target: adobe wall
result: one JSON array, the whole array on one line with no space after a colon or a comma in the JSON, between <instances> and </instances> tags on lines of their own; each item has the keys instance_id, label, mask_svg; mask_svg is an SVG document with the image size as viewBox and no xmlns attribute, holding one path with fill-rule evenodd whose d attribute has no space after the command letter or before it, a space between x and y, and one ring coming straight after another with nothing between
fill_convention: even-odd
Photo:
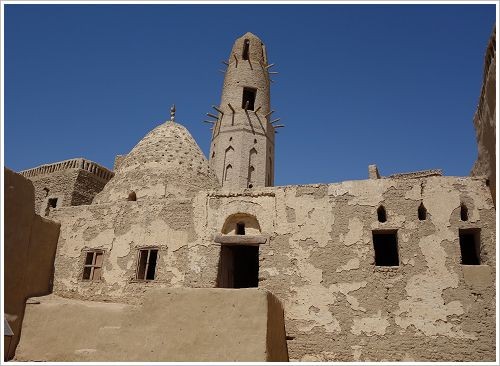
<instances>
[{"instance_id":1,"label":"adobe wall","mask_svg":"<svg viewBox=\"0 0 500 366\"><path fill-rule=\"evenodd\" d=\"M477 176L483 175L489 178L489 185L494 204L496 201L496 136L496 53L495 49L496 35L496 29L494 29L490 38L488 46L486 51L484 65L483 80L480 97L477 110L474 116L474 126L476 130L476 138L478 146L478 156L470 175Z\"/></svg>"},{"instance_id":2,"label":"adobe wall","mask_svg":"<svg viewBox=\"0 0 500 366\"><path fill-rule=\"evenodd\" d=\"M98 361L178 362L187 361L210 362L222 361L231 362L254 361L288 361L284 331L283 310L273 295L258 289L235 290L227 289L166 289L147 292L143 297L143 302L139 305L82 301L65 299L53 295L36 299L35 303L28 305L22 339L16 354L16 361L48 361L79 362ZM281 328L281 332L270 334L269 327Z\"/></svg>"},{"instance_id":3,"label":"adobe wall","mask_svg":"<svg viewBox=\"0 0 500 366\"><path fill-rule=\"evenodd\" d=\"M19 338L23 321L26 298L33 296L38 296L50 293L52 284L53 266L60 225L34 214L34 188L29 180L4 167L4 211L5 215L4 222L4 272L5 315L15 335L9 340L4 336L5 360L13 357Z\"/></svg>"},{"instance_id":4,"label":"adobe wall","mask_svg":"<svg viewBox=\"0 0 500 366\"><path fill-rule=\"evenodd\" d=\"M59 296L136 303L141 301L142 293L152 287L216 287L221 245L214 240L221 232L229 216L242 213L256 216L260 228L251 228L246 235L259 234L267 240L259 248L259 286L274 293L284 305L290 359L306 361L382 361L411 360L420 361L495 360L495 213L491 198L483 179L432 176L415 179L376 179L324 185L273 187L235 192L219 191L200 192L192 201L154 200L55 209L53 216L63 224L57 254L55 291ZM375 267L372 230L397 230L400 265L396 267ZM481 266L461 266L458 229L476 228L481 230ZM146 283L134 281L138 247L159 246L158 280ZM105 248L103 278L101 282L81 281L85 248ZM378 223L376 211L381 203L387 209L387 223ZM422 201L428 211L427 220L417 219L417 210ZM469 221L460 221L460 203L468 207Z\"/></svg>"}]
</instances>

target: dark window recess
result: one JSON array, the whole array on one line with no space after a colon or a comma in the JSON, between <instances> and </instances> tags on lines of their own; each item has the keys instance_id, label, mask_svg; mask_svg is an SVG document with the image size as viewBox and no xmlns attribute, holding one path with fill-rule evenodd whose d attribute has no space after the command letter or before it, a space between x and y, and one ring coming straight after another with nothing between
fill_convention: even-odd
<instances>
[{"instance_id":1,"label":"dark window recess","mask_svg":"<svg viewBox=\"0 0 500 366\"><path fill-rule=\"evenodd\" d=\"M89 280L96 281L101 279L102 268L103 258L103 251L87 251L86 254L84 266L82 280Z\"/></svg>"},{"instance_id":2,"label":"dark window recess","mask_svg":"<svg viewBox=\"0 0 500 366\"><path fill-rule=\"evenodd\" d=\"M373 242L375 254L375 266L399 266L398 244L397 241L397 231L386 231L382 232L373 232Z\"/></svg>"},{"instance_id":3,"label":"dark window recess","mask_svg":"<svg viewBox=\"0 0 500 366\"><path fill-rule=\"evenodd\" d=\"M387 221L387 217L385 208L382 206L381 206L377 209L377 213L378 221L381 222L385 222Z\"/></svg>"},{"instance_id":4,"label":"dark window recess","mask_svg":"<svg viewBox=\"0 0 500 366\"><path fill-rule=\"evenodd\" d=\"M49 198L48 201L48 206L52 208L56 208L57 207L57 203L58 199L56 198Z\"/></svg>"},{"instance_id":5,"label":"dark window recess","mask_svg":"<svg viewBox=\"0 0 500 366\"><path fill-rule=\"evenodd\" d=\"M237 223L236 226L236 234L239 235L245 235L245 224L243 223Z\"/></svg>"},{"instance_id":6,"label":"dark window recess","mask_svg":"<svg viewBox=\"0 0 500 366\"><path fill-rule=\"evenodd\" d=\"M221 255L219 264L218 287L225 288L245 288L258 287L259 257L259 246L229 245L223 245L221 249Z\"/></svg>"},{"instance_id":7,"label":"dark window recess","mask_svg":"<svg viewBox=\"0 0 500 366\"><path fill-rule=\"evenodd\" d=\"M427 219L427 211L423 203L421 203L418 209L418 219L422 221Z\"/></svg>"},{"instance_id":8,"label":"dark window recess","mask_svg":"<svg viewBox=\"0 0 500 366\"><path fill-rule=\"evenodd\" d=\"M480 265L480 229L459 229L459 239L461 255L461 264L468 265Z\"/></svg>"},{"instance_id":9,"label":"dark window recess","mask_svg":"<svg viewBox=\"0 0 500 366\"><path fill-rule=\"evenodd\" d=\"M139 257L137 271L137 280L155 280L155 273L158 254L158 249L143 249L139 251Z\"/></svg>"},{"instance_id":10,"label":"dark window recess","mask_svg":"<svg viewBox=\"0 0 500 366\"><path fill-rule=\"evenodd\" d=\"M461 220L464 221L468 221L468 210L466 205L465 204L461 204L460 215Z\"/></svg>"},{"instance_id":11,"label":"dark window recess","mask_svg":"<svg viewBox=\"0 0 500 366\"><path fill-rule=\"evenodd\" d=\"M250 43L248 39L245 39L244 42L243 46L242 59L244 60L248 60L249 58L249 49Z\"/></svg>"},{"instance_id":12,"label":"dark window recess","mask_svg":"<svg viewBox=\"0 0 500 366\"><path fill-rule=\"evenodd\" d=\"M256 92L258 90L251 88L244 88L243 91L242 104L242 108L244 109L251 110L253 111L255 106ZM247 105L248 102L248 107Z\"/></svg>"}]
</instances>

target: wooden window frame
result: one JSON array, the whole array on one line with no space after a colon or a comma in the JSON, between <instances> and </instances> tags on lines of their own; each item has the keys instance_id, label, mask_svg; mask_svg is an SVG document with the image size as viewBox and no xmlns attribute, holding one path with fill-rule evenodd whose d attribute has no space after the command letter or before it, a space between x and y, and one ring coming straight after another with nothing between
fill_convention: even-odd
<instances>
[{"instance_id":1,"label":"wooden window frame","mask_svg":"<svg viewBox=\"0 0 500 366\"><path fill-rule=\"evenodd\" d=\"M84 281L101 281L102 275L102 270L104 259L104 252L103 250L95 249L89 249L91 250L86 250L85 252L82 275L81 278ZM93 255L91 264L87 264L87 258L90 253L94 254ZM100 265L96 264L97 254L100 254L102 259ZM94 278L95 270L97 268L101 270L101 271L99 275L99 278ZM85 278L85 272L86 268L90 268L90 271L89 278Z\"/></svg>"},{"instance_id":2,"label":"wooden window frame","mask_svg":"<svg viewBox=\"0 0 500 366\"><path fill-rule=\"evenodd\" d=\"M159 248L157 247L144 247L142 248L138 248L138 252L136 268L136 273L135 280L138 281L144 281L146 282L155 281L157 272L156 272L159 256ZM149 267L150 256L152 250L156 250L157 254L156 255L155 269L154 278L152 279L146 279ZM147 251L146 265L145 263L143 278L140 278L139 275L141 263L141 258L142 252L146 252Z\"/></svg>"}]
</instances>

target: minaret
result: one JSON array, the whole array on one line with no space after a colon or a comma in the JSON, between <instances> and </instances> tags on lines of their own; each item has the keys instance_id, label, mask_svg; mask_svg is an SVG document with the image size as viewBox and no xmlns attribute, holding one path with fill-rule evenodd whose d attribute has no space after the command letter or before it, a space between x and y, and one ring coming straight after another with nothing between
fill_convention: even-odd
<instances>
[{"instance_id":1,"label":"minaret","mask_svg":"<svg viewBox=\"0 0 500 366\"><path fill-rule=\"evenodd\" d=\"M275 127L271 124L270 93L270 83L269 70L272 65L268 65L265 47L259 38L251 33L247 33L235 41L228 61L224 63L228 66L225 75L220 106L213 106L218 115L208 114L210 117L217 118L213 128L209 161L210 165L224 188L235 189L272 186L274 182L274 145Z\"/></svg>"}]
</instances>

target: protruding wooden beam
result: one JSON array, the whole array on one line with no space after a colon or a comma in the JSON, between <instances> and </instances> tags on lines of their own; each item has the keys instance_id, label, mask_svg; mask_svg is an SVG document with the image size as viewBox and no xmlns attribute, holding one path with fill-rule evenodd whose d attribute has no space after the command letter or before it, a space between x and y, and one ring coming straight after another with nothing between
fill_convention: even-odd
<instances>
[{"instance_id":1,"label":"protruding wooden beam","mask_svg":"<svg viewBox=\"0 0 500 366\"><path fill-rule=\"evenodd\" d=\"M270 64L264 67L267 69L268 69L274 66L276 64L273 63L271 64Z\"/></svg>"},{"instance_id":2,"label":"protruding wooden beam","mask_svg":"<svg viewBox=\"0 0 500 366\"><path fill-rule=\"evenodd\" d=\"M269 71L269 74L278 74L278 72L276 71Z\"/></svg>"},{"instance_id":3,"label":"protruding wooden beam","mask_svg":"<svg viewBox=\"0 0 500 366\"><path fill-rule=\"evenodd\" d=\"M233 57L234 57L236 64L236 68L238 65L238 59L236 55L236 54L233 53Z\"/></svg>"},{"instance_id":4,"label":"protruding wooden beam","mask_svg":"<svg viewBox=\"0 0 500 366\"><path fill-rule=\"evenodd\" d=\"M218 71L222 73L226 73L226 70L223 70L219 69Z\"/></svg>"},{"instance_id":5,"label":"protruding wooden beam","mask_svg":"<svg viewBox=\"0 0 500 366\"><path fill-rule=\"evenodd\" d=\"M226 61L224 60L221 62L227 66L229 66L229 63Z\"/></svg>"},{"instance_id":6,"label":"protruding wooden beam","mask_svg":"<svg viewBox=\"0 0 500 366\"><path fill-rule=\"evenodd\" d=\"M219 117L210 113L206 113L207 116L214 118L218 120Z\"/></svg>"},{"instance_id":7,"label":"protruding wooden beam","mask_svg":"<svg viewBox=\"0 0 500 366\"><path fill-rule=\"evenodd\" d=\"M212 105L213 110L214 109L221 114L224 115L224 112L216 106L214 105Z\"/></svg>"},{"instance_id":8,"label":"protruding wooden beam","mask_svg":"<svg viewBox=\"0 0 500 366\"><path fill-rule=\"evenodd\" d=\"M232 111L234 115L235 111L231 104L229 103L228 102L228 106Z\"/></svg>"},{"instance_id":9,"label":"protruding wooden beam","mask_svg":"<svg viewBox=\"0 0 500 366\"><path fill-rule=\"evenodd\" d=\"M215 124L217 122L215 121L207 120L203 120L204 124L205 123Z\"/></svg>"},{"instance_id":10,"label":"protruding wooden beam","mask_svg":"<svg viewBox=\"0 0 500 366\"><path fill-rule=\"evenodd\" d=\"M262 106L259 106L254 112L256 113L260 110Z\"/></svg>"},{"instance_id":11,"label":"protruding wooden beam","mask_svg":"<svg viewBox=\"0 0 500 366\"><path fill-rule=\"evenodd\" d=\"M276 111L272 110L264 116L266 118L275 112Z\"/></svg>"},{"instance_id":12,"label":"protruding wooden beam","mask_svg":"<svg viewBox=\"0 0 500 366\"><path fill-rule=\"evenodd\" d=\"M281 120L281 118L278 118L270 122L272 124L277 122Z\"/></svg>"},{"instance_id":13,"label":"protruding wooden beam","mask_svg":"<svg viewBox=\"0 0 500 366\"><path fill-rule=\"evenodd\" d=\"M274 128L280 128L285 127L285 125L273 125Z\"/></svg>"},{"instance_id":14,"label":"protruding wooden beam","mask_svg":"<svg viewBox=\"0 0 500 366\"><path fill-rule=\"evenodd\" d=\"M253 71L253 67L252 64L250 60L250 58L248 58L249 65L251 70Z\"/></svg>"}]
</instances>

